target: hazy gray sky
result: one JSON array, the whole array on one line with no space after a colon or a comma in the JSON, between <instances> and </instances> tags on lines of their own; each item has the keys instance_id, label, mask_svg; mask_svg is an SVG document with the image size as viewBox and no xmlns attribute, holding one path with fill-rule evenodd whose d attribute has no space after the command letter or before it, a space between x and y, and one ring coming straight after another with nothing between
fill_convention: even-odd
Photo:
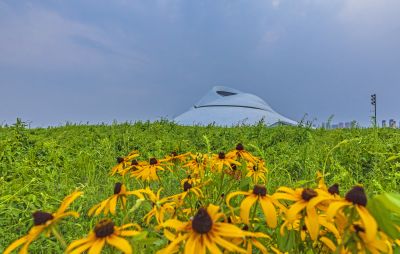
<instances>
[{"instance_id":1,"label":"hazy gray sky","mask_svg":"<svg viewBox=\"0 0 400 254\"><path fill-rule=\"evenodd\" d=\"M365 124L369 122L371 93L378 93L378 118L400 118L400 0L394 0L227 0L223 1L209 0L144 0L140 1L118 0L56 0L30 1L0 0L0 123L13 123L18 116L35 126L58 125L68 121L92 123L167 118L171 118L185 111L203 96L213 85L225 85L258 95L265 100L278 112L295 120L300 120L306 112L310 119L326 120L331 114L335 115L334 122L354 119Z\"/></svg>"}]
</instances>

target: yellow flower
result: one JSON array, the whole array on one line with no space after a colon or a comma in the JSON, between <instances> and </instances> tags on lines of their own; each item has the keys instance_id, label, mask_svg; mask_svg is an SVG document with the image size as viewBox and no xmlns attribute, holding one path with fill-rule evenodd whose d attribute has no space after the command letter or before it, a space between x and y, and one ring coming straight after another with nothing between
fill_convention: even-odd
<instances>
[{"instance_id":1,"label":"yellow flower","mask_svg":"<svg viewBox=\"0 0 400 254\"><path fill-rule=\"evenodd\" d=\"M249 162L256 163L257 159L247 151L246 151L244 147L240 142L238 145L237 143L236 149L228 152L226 155L226 157L231 158L235 160L243 159L247 162Z\"/></svg>"},{"instance_id":2,"label":"yellow flower","mask_svg":"<svg viewBox=\"0 0 400 254\"><path fill-rule=\"evenodd\" d=\"M148 164L140 166L137 170L131 172L131 176L141 180L144 181L158 181L159 179L158 175L157 174L157 170L165 170L162 164L160 163L163 161L160 161L155 158L151 158Z\"/></svg>"},{"instance_id":3,"label":"yellow flower","mask_svg":"<svg viewBox=\"0 0 400 254\"><path fill-rule=\"evenodd\" d=\"M267 248L259 241L257 241L261 238L266 238L271 239L268 235L258 232L252 232L250 237L246 238L236 238L231 240L235 245L239 245L243 244L246 248L247 250L247 254L252 254L253 252L253 246L257 248L262 254L267 254L268 252ZM246 227L242 230L247 230L247 226L244 226Z\"/></svg>"},{"instance_id":4,"label":"yellow flower","mask_svg":"<svg viewBox=\"0 0 400 254\"><path fill-rule=\"evenodd\" d=\"M203 197L203 193L201 189L199 188L201 187L208 183L208 181L205 182L201 184L200 182L201 180L197 178L192 178L189 174L188 178L182 180L181 183L182 187L184 192L182 193L181 194L183 200L189 193L193 193L194 194L198 197Z\"/></svg>"},{"instance_id":5,"label":"yellow flower","mask_svg":"<svg viewBox=\"0 0 400 254\"><path fill-rule=\"evenodd\" d=\"M131 160L139 156L139 155L138 151L134 150L127 155L129 156L123 157L119 157L117 158L117 162L118 164L112 168L111 173L111 175L115 175L116 173L120 173L124 171L130 164L130 160Z\"/></svg>"},{"instance_id":6,"label":"yellow flower","mask_svg":"<svg viewBox=\"0 0 400 254\"><path fill-rule=\"evenodd\" d=\"M127 196L132 195L134 195L141 199L143 199L144 198L142 194L138 191L126 191L126 188L124 184L117 182L114 187L114 194L103 201L95 205L89 210L88 215L90 216L94 215L96 216L100 214L102 211L106 216L109 212L115 216L118 200L122 201L121 202L122 208L125 209L126 207Z\"/></svg>"},{"instance_id":7,"label":"yellow flower","mask_svg":"<svg viewBox=\"0 0 400 254\"><path fill-rule=\"evenodd\" d=\"M224 166L225 166L230 169L232 169L232 166L230 165L234 164L238 166L242 165L241 164L233 159L226 156L224 152L220 152L219 154L214 155L211 161L211 167L212 169L218 171L216 172L221 172Z\"/></svg>"},{"instance_id":8,"label":"yellow flower","mask_svg":"<svg viewBox=\"0 0 400 254\"><path fill-rule=\"evenodd\" d=\"M227 205L231 208L230 201L234 196L240 195L244 195L247 197L241 202L240 209L240 216L245 224L250 224L249 217L250 209L257 200L260 204L263 212L267 223L269 227L274 228L277 226L277 216L275 206L277 206L284 210L284 208L273 196L267 195L267 191L264 185L255 185L252 191L246 192L241 191L235 192L228 194L226 201Z\"/></svg>"},{"instance_id":9,"label":"yellow flower","mask_svg":"<svg viewBox=\"0 0 400 254\"><path fill-rule=\"evenodd\" d=\"M73 241L67 248L66 253L71 254L79 254L84 252L88 249L90 254L97 254L101 252L105 244L106 243L115 247L124 253L128 254L132 254L132 248L128 241L122 237L134 236L139 234L140 227L137 225L132 223L126 224L120 227L115 226L113 222L109 219L104 219L99 222L95 227L93 231L85 238ZM134 227L138 230L127 230L133 227Z\"/></svg>"},{"instance_id":10,"label":"yellow flower","mask_svg":"<svg viewBox=\"0 0 400 254\"><path fill-rule=\"evenodd\" d=\"M206 208L200 208L197 212L193 219L187 222L182 222L175 219L171 219L164 222L161 226L165 228L171 228L175 230L176 234L171 234L168 230L163 232L169 235L167 238L171 240L170 244L165 248L156 253L161 254L165 253L168 254L179 251L179 246L184 242L184 248L183 253L188 254L206 254L207 250L211 253L221 253L220 247L230 252L246 253L247 252L230 241L233 238L242 238L252 233L246 232L231 224L219 221L225 216L223 213L218 213L219 207L211 204Z\"/></svg>"},{"instance_id":11,"label":"yellow flower","mask_svg":"<svg viewBox=\"0 0 400 254\"><path fill-rule=\"evenodd\" d=\"M363 187L359 186L355 186L345 195L345 199L341 200L336 200L330 204L326 214L331 218L335 217L340 210L344 212L344 208L349 207L350 211L347 215L352 217L351 219L357 219L353 217L356 212L361 220L361 225L365 230L365 236L368 241L372 241L376 238L377 230L377 224L374 218L368 211L366 207L367 202L367 198L364 191Z\"/></svg>"},{"instance_id":12,"label":"yellow flower","mask_svg":"<svg viewBox=\"0 0 400 254\"><path fill-rule=\"evenodd\" d=\"M178 162L182 163L186 161L187 158L190 154L190 152L189 152L182 154L179 155L177 152L173 151L170 155L166 156L162 161L169 162L167 161L176 162L174 163Z\"/></svg>"},{"instance_id":13,"label":"yellow flower","mask_svg":"<svg viewBox=\"0 0 400 254\"><path fill-rule=\"evenodd\" d=\"M299 188L295 190L285 187L279 187L277 193L273 194L273 198L294 201L295 203L291 204L288 210L285 212L288 223L295 221L298 217L299 213L300 215L304 209L306 213L305 220L305 224L310 235L312 240L316 240L319 232L318 213L316 208L321 202L332 200L332 196L323 191L318 189L314 190L309 188Z\"/></svg>"},{"instance_id":14,"label":"yellow flower","mask_svg":"<svg viewBox=\"0 0 400 254\"><path fill-rule=\"evenodd\" d=\"M190 172L187 173L190 174L194 176L195 177L203 177L204 175L205 168L207 167L208 159L208 158L207 154L203 154L197 153L196 155L192 154L189 154L192 159L185 164L184 163L183 168L189 168Z\"/></svg>"},{"instance_id":15,"label":"yellow flower","mask_svg":"<svg viewBox=\"0 0 400 254\"><path fill-rule=\"evenodd\" d=\"M133 159L130 163L130 165L126 167L122 170L120 172L121 175L123 176L127 173L135 171L139 169L143 166L147 165L147 163L143 161L138 162L136 159Z\"/></svg>"},{"instance_id":16,"label":"yellow flower","mask_svg":"<svg viewBox=\"0 0 400 254\"><path fill-rule=\"evenodd\" d=\"M387 237L384 233L380 232L378 232L375 238L371 240L367 238L365 230L366 229L361 226L360 222L356 222L358 223L353 224L351 228L351 232L356 235L358 239L357 238L356 246L359 253L393 253L392 246Z\"/></svg>"},{"instance_id":17,"label":"yellow flower","mask_svg":"<svg viewBox=\"0 0 400 254\"><path fill-rule=\"evenodd\" d=\"M266 176L267 170L265 166L264 161L260 160L256 161L258 162L250 162L247 164L247 168L248 172L246 176L247 177L251 177L254 184L258 184L260 180L261 182L265 184L266 182Z\"/></svg>"},{"instance_id":18,"label":"yellow flower","mask_svg":"<svg viewBox=\"0 0 400 254\"><path fill-rule=\"evenodd\" d=\"M178 193L178 195L162 198L160 198L160 194L162 190L162 188L161 187L155 195L153 192L150 188L146 187L148 188L144 189L137 190L141 193L145 194L150 202L152 203L152 208L144 217L144 219L148 225L153 215L156 219L158 224L161 224L164 220L166 213L172 213L175 209L175 207L176 203L171 200L176 199L176 197L180 195Z\"/></svg>"},{"instance_id":19,"label":"yellow flower","mask_svg":"<svg viewBox=\"0 0 400 254\"><path fill-rule=\"evenodd\" d=\"M78 197L84 193L82 192L76 191L66 197L65 197L58 210L54 213L49 213L41 211L37 211L33 213L34 226L29 230L28 234L15 241L8 246L4 252L4 254L8 254L21 245L23 245L19 253L28 253L29 246L34 240L38 238L43 231L47 237L51 234L51 230L54 230L54 226L59 222L59 220L67 216L79 217L78 213L73 211L65 212L65 211L74 200Z\"/></svg>"}]
</instances>

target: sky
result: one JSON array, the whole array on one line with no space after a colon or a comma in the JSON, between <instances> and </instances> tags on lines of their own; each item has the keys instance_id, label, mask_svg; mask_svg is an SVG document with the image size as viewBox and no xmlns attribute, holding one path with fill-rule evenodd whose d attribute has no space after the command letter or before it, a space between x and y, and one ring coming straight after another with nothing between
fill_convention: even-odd
<instances>
[{"instance_id":1,"label":"sky","mask_svg":"<svg viewBox=\"0 0 400 254\"><path fill-rule=\"evenodd\" d=\"M30 1L0 0L0 125L14 123L18 117L34 126L56 126L71 123L107 123L167 118L172 119L190 108L215 85L223 85L258 95L283 115L298 121L304 118L317 122L324 122L333 114L333 122L356 120L363 125L369 125L371 112L370 94L377 93L378 120L393 118L400 121L400 0L243 0L112 0L40 0Z\"/></svg>"}]
</instances>

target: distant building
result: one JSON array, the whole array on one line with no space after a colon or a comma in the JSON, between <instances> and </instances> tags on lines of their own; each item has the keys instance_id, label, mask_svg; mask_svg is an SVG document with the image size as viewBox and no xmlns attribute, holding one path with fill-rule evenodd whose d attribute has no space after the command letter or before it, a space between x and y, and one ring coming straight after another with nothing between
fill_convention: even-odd
<instances>
[{"instance_id":1,"label":"distant building","mask_svg":"<svg viewBox=\"0 0 400 254\"><path fill-rule=\"evenodd\" d=\"M382 126L383 128L387 127L386 124L386 120L382 120Z\"/></svg>"},{"instance_id":2,"label":"distant building","mask_svg":"<svg viewBox=\"0 0 400 254\"><path fill-rule=\"evenodd\" d=\"M392 128L396 128L396 121L394 119L390 119L389 122L389 127Z\"/></svg>"},{"instance_id":3,"label":"distant building","mask_svg":"<svg viewBox=\"0 0 400 254\"><path fill-rule=\"evenodd\" d=\"M352 128L352 123L350 122L346 122L345 124L345 128Z\"/></svg>"},{"instance_id":4,"label":"distant building","mask_svg":"<svg viewBox=\"0 0 400 254\"><path fill-rule=\"evenodd\" d=\"M338 128L344 128L344 124L345 123L341 122L338 124Z\"/></svg>"}]
</instances>

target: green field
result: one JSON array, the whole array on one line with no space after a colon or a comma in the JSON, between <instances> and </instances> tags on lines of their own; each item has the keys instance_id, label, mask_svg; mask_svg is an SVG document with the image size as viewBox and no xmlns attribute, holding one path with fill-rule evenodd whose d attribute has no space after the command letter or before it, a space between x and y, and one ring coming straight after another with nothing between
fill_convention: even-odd
<instances>
[{"instance_id":1,"label":"green field","mask_svg":"<svg viewBox=\"0 0 400 254\"><path fill-rule=\"evenodd\" d=\"M78 199L70 207L82 215L79 219L68 218L60 224L60 230L67 243L85 236L96 222L96 218L91 218L86 215L90 207L112 194L114 183L121 180L118 176L109 177L110 170L116 163L116 158L127 155L133 149L138 149L143 160L153 157L160 158L173 152L182 153L189 151L207 153L209 149L213 153L231 150L240 142L252 153L264 159L269 170L268 181L268 190L273 191L280 186L303 186L314 181L317 170L325 173L327 182L331 183L338 182L343 192L355 184L362 183L369 196L384 192L399 192L400 186L400 148L400 131L392 129L352 129L330 130L299 127L283 127L267 128L262 125L247 127L221 128L213 126L205 127L183 127L164 121L152 123L146 122L130 124L96 125L71 125L59 127L29 129L21 122L12 126L0 128L0 254L14 240L24 235L32 225L31 213L37 210L52 211L57 209L62 199L78 187L85 195ZM30 246L31 253L60 253L64 250L54 237L47 238L41 237ZM145 240L132 242L134 249L146 253L158 249L167 243L154 232L150 232ZM140 210L131 215L131 219L141 225L144 212ZM178 184L167 179L165 185ZM129 188L138 188L133 181Z\"/></svg>"}]
</instances>

